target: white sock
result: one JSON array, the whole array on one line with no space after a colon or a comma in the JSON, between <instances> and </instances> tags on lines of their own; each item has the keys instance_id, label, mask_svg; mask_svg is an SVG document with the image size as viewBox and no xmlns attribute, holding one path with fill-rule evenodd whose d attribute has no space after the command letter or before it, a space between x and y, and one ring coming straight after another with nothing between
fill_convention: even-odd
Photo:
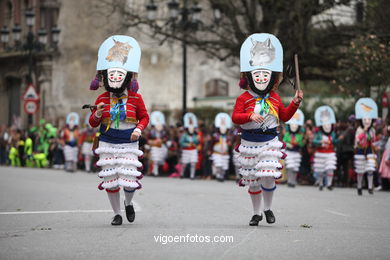
<instances>
[{"instance_id":1,"label":"white sock","mask_svg":"<svg viewBox=\"0 0 390 260\"><path fill-rule=\"evenodd\" d=\"M119 192L107 192L108 197L113 210L115 215L120 215L121 210L120 207L120 196Z\"/></svg>"},{"instance_id":2,"label":"white sock","mask_svg":"<svg viewBox=\"0 0 390 260\"><path fill-rule=\"evenodd\" d=\"M158 171L158 163L153 163L153 174L156 176L158 176L159 172Z\"/></svg>"},{"instance_id":3,"label":"white sock","mask_svg":"<svg viewBox=\"0 0 390 260\"><path fill-rule=\"evenodd\" d=\"M297 177L297 173L296 172L292 172L292 184L296 185L297 183L297 179L296 181Z\"/></svg>"},{"instance_id":4,"label":"white sock","mask_svg":"<svg viewBox=\"0 0 390 260\"><path fill-rule=\"evenodd\" d=\"M188 164L182 164L181 171L181 176L184 177L185 172L187 165Z\"/></svg>"},{"instance_id":5,"label":"white sock","mask_svg":"<svg viewBox=\"0 0 390 260\"><path fill-rule=\"evenodd\" d=\"M368 185L368 189L372 189L373 187L373 172L368 172L367 175Z\"/></svg>"},{"instance_id":6,"label":"white sock","mask_svg":"<svg viewBox=\"0 0 390 260\"><path fill-rule=\"evenodd\" d=\"M257 194L250 194L251 199L253 208L253 214L256 215L261 215L260 211L261 201L261 193ZM257 192L261 190L260 186L251 186L249 189L250 192Z\"/></svg>"},{"instance_id":7,"label":"white sock","mask_svg":"<svg viewBox=\"0 0 390 260\"><path fill-rule=\"evenodd\" d=\"M334 175L333 171L329 171L327 174L327 185L329 188L332 184L333 177Z\"/></svg>"},{"instance_id":8,"label":"white sock","mask_svg":"<svg viewBox=\"0 0 390 260\"><path fill-rule=\"evenodd\" d=\"M192 178L196 177L195 176L195 170L196 164L195 163L191 163L190 176Z\"/></svg>"},{"instance_id":9,"label":"white sock","mask_svg":"<svg viewBox=\"0 0 390 260\"><path fill-rule=\"evenodd\" d=\"M263 188L269 189L274 188L276 184L275 183L275 179L272 177L267 177L262 180L263 193L264 205L264 211L269 210L271 209L273 197L274 191L267 191Z\"/></svg>"},{"instance_id":10,"label":"white sock","mask_svg":"<svg viewBox=\"0 0 390 260\"><path fill-rule=\"evenodd\" d=\"M287 175L288 179L287 180L288 184L293 184L292 179L292 169L288 169L287 171Z\"/></svg>"},{"instance_id":11,"label":"white sock","mask_svg":"<svg viewBox=\"0 0 390 260\"><path fill-rule=\"evenodd\" d=\"M125 189L124 190L125 200L125 204L126 206L131 205L132 205L132 200L135 193L135 190Z\"/></svg>"},{"instance_id":12,"label":"white sock","mask_svg":"<svg viewBox=\"0 0 390 260\"><path fill-rule=\"evenodd\" d=\"M363 176L365 175L361 174L357 174L357 188L360 189L362 188L362 184Z\"/></svg>"},{"instance_id":13,"label":"white sock","mask_svg":"<svg viewBox=\"0 0 390 260\"><path fill-rule=\"evenodd\" d=\"M88 173L91 169L91 156L89 155L85 155L84 164L85 162L85 169Z\"/></svg>"},{"instance_id":14,"label":"white sock","mask_svg":"<svg viewBox=\"0 0 390 260\"><path fill-rule=\"evenodd\" d=\"M323 187L323 181L324 177L322 172L320 173L319 174L319 186L322 187Z\"/></svg>"}]
</instances>

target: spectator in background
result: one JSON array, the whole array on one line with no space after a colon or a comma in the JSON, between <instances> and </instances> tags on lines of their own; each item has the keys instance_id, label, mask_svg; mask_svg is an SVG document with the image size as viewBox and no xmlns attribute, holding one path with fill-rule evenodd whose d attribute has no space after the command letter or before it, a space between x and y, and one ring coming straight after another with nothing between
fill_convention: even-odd
<instances>
[{"instance_id":1,"label":"spectator in background","mask_svg":"<svg viewBox=\"0 0 390 260\"><path fill-rule=\"evenodd\" d=\"M344 187L351 186L352 181L349 175L349 172L352 166L354 154L354 138L355 134L354 123L355 118L354 115L349 117L349 120L346 122L340 122L338 132L339 138L339 142L337 148L338 176L337 175L338 184Z\"/></svg>"},{"instance_id":2,"label":"spectator in background","mask_svg":"<svg viewBox=\"0 0 390 260\"><path fill-rule=\"evenodd\" d=\"M311 168L314 152L313 142L312 144L314 133L314 129L312 120L307 120L305 124L304 129L305 132L303 141L304 145L301 151L302 153L302 158L300 172L301 177L300 180L300 184L313 184L313 177Z\"/></svg>"},{"instance_id":3,"label":"spectator in background","mask_svg":"<svg viewBox=\"0 0 390 260\"><path fill-rule=\"evenodd\" d=\"M8 143L9 137L10 137L6 126L5 125L1 125L0 128L0 165L7 165L8 161L7 157L8 153Z\"/></svg>"}]
</instances>

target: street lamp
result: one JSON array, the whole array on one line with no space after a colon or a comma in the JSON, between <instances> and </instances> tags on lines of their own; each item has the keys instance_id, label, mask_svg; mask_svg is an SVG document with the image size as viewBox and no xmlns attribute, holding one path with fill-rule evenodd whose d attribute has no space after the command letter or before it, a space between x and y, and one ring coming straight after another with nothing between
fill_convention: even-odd
<instances>
[{"instance_id":1,"label":"street lamp","mask_svg":"<svg viewBox=\"0 0 390 260\"><path fill-rule=\"evenodd\" d=\"M187 42L186 37L191 30L194 31L198 29L198 26L201 22L201 13L202 9L198 3L194 2L190 9L188 5L188 0L182 0L181 3L176 0L170 0L167 5L169 12L168 22L165 26L169 26L172 31L177 29L183 34L182 47L182 55L183 68L182 72L183 84L182 108L183 116L187 111ZM147 15L148 20L155 20L157 17L157 11L158 7L154 2L154 0L150 0L149 4L146 5ZM179 15L181 20L178 21Z\"/></svg>"},{"instance_id":2,"label":"street lamp","mask_svg":"<svg viewBox=\"0 0 390 260\"><path fill-rule=\"evenodd\" d=\"M40 44L44 47L47 43L47 34L46 29L42 28L38 33L38 39Z\"/></svg>"},{"instance_id":3,"label":"street lamp","mask_svg":"<svg viewBox=\"0 0 390 260\"><path fill-rule=\"evenodd\" d=\"M12 33L14 42L16 49L19 49L21 41L21 27L17 24L16 23L13 29L12 28Z\"/></svg>"},{"instance_id":4,"label":"street lamp","mask_svg":"<svg viewBox=\"0 0 390 260\"><path fill-rule=\"evenodd\" d=\"M156 19L157 13L157 5L153 2L155 1L151 0L149 4L146 7L148 15L148 19L151 20L152 20Z\"/></svg>"},{"instance_id":5,"label":"street lamp","mask_svg":"<svg viewBox=\"0 0 390 260\"><path fill-rule=\"evenodd\" d=\"M39 52L45 50L48 42L48 33L45 28L41 28L36 35L34 34L35 16L33 9L28 9L24 12L26 24L28 28L27 36L22 46L22 27L18 24L14 24L12 31L13 49L10 43L10 32L9 28L5 25L1 28L0 32L1 36L1 42L4 47L3 50L6 52L15 51L13 50L19 51L22 49L27 51L28 65L28 69L27 84L29 85L33 83L33 79L32 75L33 69L33 54L35 50ZM56 26L51 28L52 46L56 50L59 39L60 29ZM33 120L32 116L30 113L28 116L28 125L32 124Z\"/></svg>"},{"instance_id":6,"label":"street lamp","mask_svg":"<svg viewBox=\"0 0 390 260\"><path fill-rule=\"evenodd\" d=\"M1 37L1 41L4 47L5 49L9 40L9 34L10 32L7 26L5 24L1 30L0 29Z\"/></svg>"},{"instance_id":7,"label":"street lamp","mask_svg":"<svg viewBox=\"0 0 390 260\"><path fill-rule=\"evenodd\" d=\"M60 29L56 26L54 27L53 27L51 31L52 35L52 41L54 45L55 49L56 48L59 41L59 39Z\"/></svg>"},{"instance_id":8,"label":"street lamp","mask_svg":"<svg viewBox=\"0 0 390 260\"><path fill-rule=\"evenodd\" d=\"M35 22L35 14L33 10L32 9L28 9L25 13L26 20L26 24L31 28L34 26Z\"/></svg>"}]
</instances>

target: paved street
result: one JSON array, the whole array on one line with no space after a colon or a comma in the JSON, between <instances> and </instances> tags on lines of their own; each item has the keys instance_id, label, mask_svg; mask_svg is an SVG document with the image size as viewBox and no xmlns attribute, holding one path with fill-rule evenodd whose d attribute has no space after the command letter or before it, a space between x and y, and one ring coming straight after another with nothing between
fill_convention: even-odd
<instances>
[{"instance_id":1,"label":"paved street","mask_svg":"<svg viewBox=\"0 0 390 260\"><path fill-rule=\"evenodd\" d=\"M370 197L365 190L363 197L357 197L355 189L340 189L319 191L314 187L302 186L292 189L280 184L275 194L273 207L276 218L275 225L269 225L263 220L259 227L249 227L248 223L252 215L250 199L245 189L237 187L233 181L219 183L212 181L145 177L142 181L144 188L135 195L134 200L137 213L135 223L129 224L125 218L122 226L114 227L110 225L112 215L106 194L96 188L100 180L95 175L79 172L73 174L47 169L28 169L1 167L0 212L0 259L105 259L113 257L119 259L250 259L261 257L279 259L390 259L390 209L389 204L390 192L377 192ZM196 237L233 236L233 243L180 242L162 243L154 240L170 236L188 236Z\"/></svg>"}]
</instances>

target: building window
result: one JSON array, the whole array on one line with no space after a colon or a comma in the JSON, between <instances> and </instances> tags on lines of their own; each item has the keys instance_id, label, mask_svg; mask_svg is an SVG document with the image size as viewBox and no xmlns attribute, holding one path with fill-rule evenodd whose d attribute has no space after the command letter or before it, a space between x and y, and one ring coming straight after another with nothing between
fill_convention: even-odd
<instances>
[{"instance_id":1,"label":"building window","mask_svg":"<svg viewBox=\"0 0 390 260\"><path fill-rule=\"evenodd\" d=\"M206 97L223 96L227 96L229 95L228 90L228 82L225 81L220 79L211 79L213 80L209 80L205 85L205 95Z\"/></svg>"}]
</instances>

